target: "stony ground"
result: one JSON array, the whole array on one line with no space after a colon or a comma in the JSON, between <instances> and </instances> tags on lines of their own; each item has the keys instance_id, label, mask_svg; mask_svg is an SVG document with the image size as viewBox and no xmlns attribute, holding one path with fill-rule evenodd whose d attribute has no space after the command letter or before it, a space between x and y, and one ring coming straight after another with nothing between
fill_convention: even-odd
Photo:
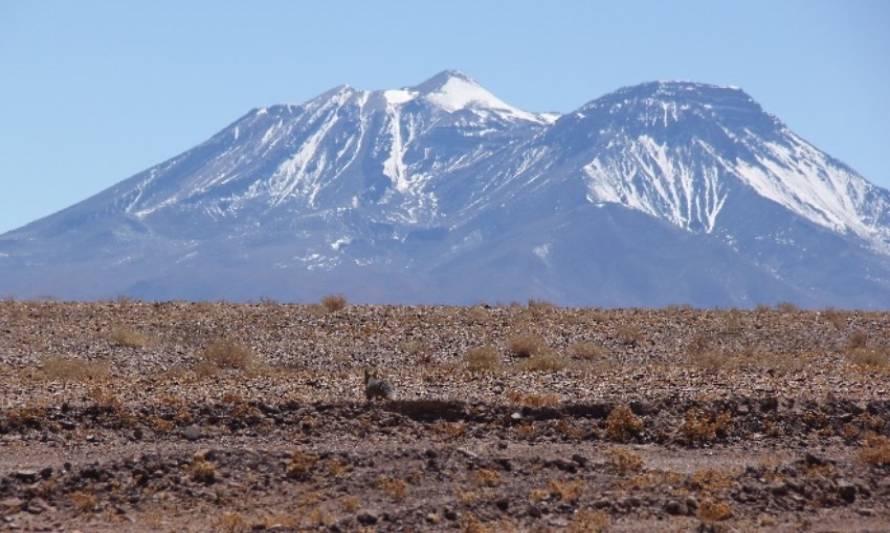
<instances>
[{"instance_id":1,"label":"stony ground","mask_svg":"<svg viewBox=\"0 0 890 533\"><path fill-rule=\"evenodd\" d=\"M752 311L687 309L635 310L560 309L544 304L462 308L313 305L121 302L100 303L0 302L0 529L108 531L382 530L551 531L713 530L718 531L890 531L890 313L800 311L789 305ZM396 390L394 399L366 402L361 370L370 366Z\"/></svg>"}]
</instances>

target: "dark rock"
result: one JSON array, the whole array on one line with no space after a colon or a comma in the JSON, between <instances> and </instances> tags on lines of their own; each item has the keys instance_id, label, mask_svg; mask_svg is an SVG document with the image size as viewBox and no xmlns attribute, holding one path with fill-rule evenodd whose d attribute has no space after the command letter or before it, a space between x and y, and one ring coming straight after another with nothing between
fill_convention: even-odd
<instances>
[{"instance_id":1,"label":"dark rock","mask_svg":"<svg viewBox=\"0 0 890 533\"><path fill-rule=\"evenodd\" d=\"M512 471L512 464L509 459L505 458L499 458L495 460L495 463L499 465L503 470L508 472Z\"/></svg>"},{"instance_id":2,"label":"dark rock","mask_svg":"<svg viewBox=\"0 0 890 533\"><path fill-rule=\"evenodd\" d=\"M760 400L760 409L765 412L770 411L775 411L778 407L778 399L775 397L767 397Z\"/></svg>"},{"instance_id":3,"label":"dark rock","mask_svg":"<svg viewBox=\"0 0 890 533\"><path fill-rule=\"evenodd\" d=\"M38 476L38 471L31 469L22 469L24 470L19 470L13 473L13 477L19 480L24 482L29 483L36 481Z\"/></svg>"},{"instance_id":4,"label":"dark rock","mask_svg":"<svg viewBox=\"0 0 890 533\"><path fill-rule=\"evenodd\" d=\"M53 472L53 468L48 466L40 470L40 477L45 480L50 478L52 476Z\"/></svg>"},{"instance_id":5,"label":"dark rock","mask_svg":"<svg viewBox=\"0 0 890 533\"><path fill-rule=\"evenodd\" d=\"M674 500L667 502L664 508L667 513L671 515L678 516L688 515L688 509L685 503Z\"/></svg>"},{"instance_id":6,"label":"dark rock","mask_svg":"<svg viewBox=\"0 0 890 533\"><path fill-rule=\"evenodd\" d=\"M378 518L377 514L371 511L363 511L357 515L357 520L360 524L368 526L376 524L378 522Z\"/></svg>"},{"instance_id":7,"label":"dark rock","mask_svg":"<svg viewBox=\"0 0 890 533\"><path fill-rule=\"evenodd\" d=\"M698 509L698 503L697 499L691 496L690 496L686 498L685 503L688 508L693 511Z\"/></svg>"},{"instance_id":8,"label":"dark rock","mask_svg":"<svg viewBox=\"0 0 890 533\"><path fill-rule=\"evenodd\" d=\"M817 466L822 465L826 462L823 459L810 452L806 452L804 459L808 466Z\"/></svg>"},{"instance_id":9,"label":"dark rock","mask_svg":"<svg viewBox=\"0 0 890 533\"><path fill-rule=\"evenodd\" d=\"M534 505L530 505L527 510L528 517L529 516L530 516L534 518L540 518L542 514L540 509L536 506Z\"/></svg>"},{"instance_id":10,"label":"dark rock","mask_svg":"<svg viewBox=\"0 0 890 533\"><path fill-rule=\"evenodd\" d=\"M451 509L446 509L443 514L446 519L453 521L458 519L459 517L459 513Z\"/></svg>"},{"instance_id":11,"label":"dark rock","mask_svg":"<svg viewBox=\"0 0 890 533\"><path fill-rule=\"evenodd\" d=\"M855 485L844 480L839 480L837 484L838 493L842 499L848 503L854 502L856 497L857 489Z\"/></svg>"},{"instance_id":12,"label":"dark rock","mask_svg":"<svg viewBox=\"0 0 890 533\"><path fill-rule=\"evenodd\" d=\"M577 463L580 467L585 468L588 464L588 459L585 457L579 454L573 454L571 458L573 462Z\"/></svg>"},{"instance_id":13,"label":"dark rock","mask_svg":"<svg viewBox=\"0 0 890 533\"><path fill-rule=\"evenodd\" d=\"M786 483L780 481L770 485L769 489L771 493L777 496L785 496L788 492L788 487Z\"/></svg>"},{"instance_id":14,"label":"dark rock","mask_svg":"<svg viewBox=\"0 0 890 533\"><path fill-rule=\"evenodd\" d=\"M506 498L500 498L496 503L497 508L502 511L505 512L508 510L509 506L509 500Z\"/></svg>"}]
</instances>

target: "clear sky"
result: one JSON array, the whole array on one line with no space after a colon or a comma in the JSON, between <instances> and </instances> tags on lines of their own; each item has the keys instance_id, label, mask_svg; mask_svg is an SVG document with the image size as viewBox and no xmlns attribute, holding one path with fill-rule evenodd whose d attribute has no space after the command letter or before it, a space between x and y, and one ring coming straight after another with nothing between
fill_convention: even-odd
<instances>
[{"instance_id":1,"label":"clear sky","mask_svg":"<svg viewBox=\"0 0 890 533\"><path fill-rule=\"evenodd\" d=\"M890 147L890 1L613 1L332 1L48 1L0 0L0 233L67 206L197 144L253 107L284 102L299 103L343 82L362 89L392 88L415 84L448 67L464 71L508 103L533 111L567 111L617 88L649 80L679 79L739 86L808 140L880 185L890 188L890 168L885 157Z\"/></svg>"}]
</instances>

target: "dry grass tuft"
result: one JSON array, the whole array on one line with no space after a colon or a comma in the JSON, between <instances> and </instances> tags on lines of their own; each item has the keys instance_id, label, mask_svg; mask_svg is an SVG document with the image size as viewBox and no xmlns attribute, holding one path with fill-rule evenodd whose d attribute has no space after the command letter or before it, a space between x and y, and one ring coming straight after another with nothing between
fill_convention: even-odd
<instances>
[{"instance_id":1,"label":"dry grass tuft","mask_svg":"<svg viewBox=\"0 0 890 533\"><path fill-rule=\"evenodd\" d=\"M781 313L786 314L796 313L800 311L800 308L796 305L790 302L780 302L776 305L776 309Z\"/></svg>"},{"instance_id":2,"label":"dry grass tuft","mask_svg":"<svg viewBox=\"0 0 890 533\"><path fill-rule=\"evenodd\" d=\"M112 327L107 336L111 342L119 346L133 348L141 348L149 344L150 340L147 336L127 326L117 324Z\"/></svg>"},{"instance_id":3,"label":"dry grass tuft","mask_svg":"<svg viewBox=\"0 0 890 533\"><path fill-rule=\"evenodd\" d=\"M465 435L467 426L466 422L459 421L451 422L443 420L439 420L432 425L433 430L449 439L454 439L459 438Z\"/></svg>"},{"instance_id":4,"label":"dry grass tuft","mask_svg":"<svg viewBox=\"0 0 890 533\"><path fill-rule=\"evenodd\" d=\"M847 324L847 319L845 314L832 308L828 308L821 312L821 316L828 322L836 329L840 330L845 328Z\"/></svg>"},{"instance_id":5,"label":"dry grass tuft","mask_svg":"<svg viewBox=\"0 0 890 533\"><path fill-rule=\"evenodd\" d=\"M618 473L623 475L628 473L640 471L643 467L643 460L641 456L627 449L615 447L609 450L607 453L610 463Z\"/></svg>"},{"instance_id":6,"label":"dry grass tuft","mask_svg":"<svg viewBox=\"0 0 890 533\"><path fill-rule=\"evenodd\" d=\"M293 454L286 468L286 473L289 478L300 480L305 480L310 478L318 460L316 456L297 450Z\"/></svg>"},{"instance_id":7,"label":"dry grass tuft","mask_svg":"<svg viewBox=\"0 0 890 533\"><path fill-rule=\"evenodd\" d=\"M107 379L110 375L110 366L107 362L91 361L83 359L71 358L66 358L54 356L43 359L40 365L40 372L48 379L66 381L98 381Z\"/></svg>"},{"instance_id":8,"label":"dry grass tuft","mask_svg":"<svg viewBox=\"0 0 890 533\"><path fill-rule=\"evenodd\" d=\"M98 505L98 499L95 495L79 490L73 492L69 495L69 499L77 511L81 513L97 511Z\"/></svg>"},{"instance_id":9,"label":"dry grass tuft","mask_svg":"<svg viewBox=\"0 0 890 533\"><path fill-rule=\"evenodd\" d=\"M554 352L548 350L537 353L530 357L521 361L519 365L520 369L527 372L557 372L566 367L566 361Z\"/></svg>"},{"instance_id":10,"label":"dry grass tuft","mask_svg":"<svg viewBox=\"0 0 890 533\"><path fill-rule=\"evenodd\" d=\"M522 334L510 338L507 343L507 347L510 354L515 357L527 358L539 353L547 349L546 344L543 338L539 336L530 334Z\"/></svg>"},{"instance_id":11,"label":"dry grass tuft","mask_svg":"<svg viewBox=\"0 0 890 533\"><path fill-rule=\"evenodd\" d=\"M377 481L377 486L395 501L399 501L403 500L407 492L407 483L403 480L386 476L380 476Z\"/></svg>"},{"instance_id":12,"label":"dry grass tuft","mask_svg":"<svg viewBox=\"0 0 890 533\"><path fill-rule=\"evenodd\" d=\"M617 339L621 344L629 346L636 346L642 343L645 338L641 329L635 325L622 325L617 331Z\"/></svg>"},{"instance_id":13,"label":"dry grass tuft","mask_svg":"<svg viewBox=\"0 0 890 533\"><path fill-rule=\"evenodd\" d=\"M695 472L690 478L690 485L695 489L709 492L713 492L729 488L732 483L732 476L730 472L712 469L703 469Z\"/></svg>"},{"instance_id":14,"label":"dry grass tuft","mask_svg":"<svg viewBox=\"0 0 890 533\"><path fill-rule=\"evenodd\" d=\"M868 334L865 330L857 329L850 334L847 339L847 349L851 351L856 349L865 348L868 342Z\"/></svg>"},{"instance_id":15,"label":"dry grass tuft","mask_svg":"<svg viewBox=\"0 0 890 533\"><path fill-rule=\"evenodd\" d=\"M890 360L885 350L873 347L854 348L848 352L848 358L854 364L864 369L874 370L884 368L890 364Z\"/></svg>"},{"instance_id":16,"label":"dry grass tuft","mask_svg":"<svg viewBox=\"0 0 890 533\"><path fill-rule=\"evenodd\" d=\"M569 502L576 502L581 496L585 487L582 480L568 481L565 482L553 479L549 481L548 485L551 493L556 496L562 501Z\"/></svg>"},{"instance_id":17,"label":"dry grass tuft","mask_svg":"<svg viewBox=\"0 0 890 533\"><path fill-rule=\"evenodd\" d=\"M327 312L331 313L339 311L347 307L347 299L342 295L336 294L338 295L330 295L326 296L321 300L321 304Z\"/></svg>"},{"instance_id":18,"label":"dry grass tuft","mask_svg":"<svg viewBox=\"0 0 890 533\"><path fill-rule=\"evenodd\" d=\"M685 413L683 425L678 429L682 440L691 444L698 444L711 442L715 440L720 436L724 436L731 422L731 416L729 412L724 412L717 416L713 417L697 409L691 409Z\"/></svg>"},{"instance_id":19,"label":"dry grass tuft","mask_svg":"<svg viewBox=\"0 0 890 533\"><path fill-rule=\"evenodd\" d=\"M507 399L512 403L523 406L535 408L548 407L555 407L560 403L560 399L559 395L553 394L523 394L518 391L512 390L507 392Z\"/></svg>"},{"instance_id":20,"label":"dry grass tuft","mask_svg":"<svg viewBox=\"0 0 890 533\"><path fill-rule=\"evenodd\" d=\"M605 512L600 510L596 511L590 510L578 510L568 525L567 531L570 533L601 533L607 531L610 525L610 516Z\"/></svg>"},{"instance_id":21,"label":"dry grass tuft","mask_svg":"<svg viewBox=\"0 0 890 533\"><path fill-rule=\"evenodd\" d=\"M882 436L873 436L868 438L859 452L858 456L861 461L867 464L875 466L890 466L890 437Z\"/></svg>"},{"instance_id":22,"label":"dry grass tuft","mask_svg":"<svg viewBox=\"0 0 890 533\"><path fill-rule=\"evenodd\" d=\"M464 360L469 370L475 373L483 373L497 371L501 366L501 358L496 348L490 345L486 345L470 349L465 355Z\"/></svg>"},{"instance_id":23,"label":"dry grass tuft","mask_svg":"<svg viewBox=\"0 0 890 533\"><path fill-rule=\"evenodd\" d=\"M255 362L255 355L249 348L235 341L226 339L212 342L201 352L201 357L204 363L212 367L223 369L231 369L242 370L250 368Z\"/></svg>"},{"instance_id":24,"label":"dry grass tuft","mask_svg":"<svg viewBox=\"0 0 890 533\"><path fill-rule=\"evenodd\" d=\"M605 350L601 347L591 342L584 341L580 342L574 343L568 347L568 352L574 359L589 360L595 360L603 358L606 354Z\"/></svg>"},{"instance_id":25,"label":"dry grass tuft","mask_svg":"<svg viewBox=\"0 0 890 533\"><path fill-rule=\"evenodd\" d=\"M477 486L491 487L495 487L501 484L501 476L497 471L489 469L477 469L472 474L472 479Z\"/></svg>"},{"instance_id":26,"label":"dry grass tuft","mask_svg":"<svg viewBox=\"0 0 890 533\"><path fill-rule=\"evenodd\" d=\"M617 442L628 442L643 430L643 422L632 411L629 406L624 403L613 408L606 420L606 436L609 440Z\"/></svg>"},{"instance_id":27,"label":"dry grass tuft","mask_svg":"<svg viewBox=\"0 0 890 533\"><path fill-rule=\"evenodd\" d=\"M189 475L192 480L201 483L210 484L214 482L216 478L216 469L213 463L204 459L195 459L189 468Z\"/></svg>"},{"instance_id":28,"label":"dry grass tuft","mask_svg":"<svg viewBox=\"0 0 890 533\"><path fill-rule=\"evenodd\" d=\"M252 526L240 513L234 512L225 512L216 523L215 526L219 531L223 531L229 533L245 533L253 530Z\"/></svg>"},{"instance_id":29,"label":"dry grass tuft","mask_svg":"<svg viewBox=\"0 0 890 533\"><path fill-rule=\"evenodd\" d=\"M705 499L699 506L697 514L698 518L704 522L709 523L724 521L732 517L732 511L730 507L727 503L709 499Z\"/></svg>"}]
</instances>

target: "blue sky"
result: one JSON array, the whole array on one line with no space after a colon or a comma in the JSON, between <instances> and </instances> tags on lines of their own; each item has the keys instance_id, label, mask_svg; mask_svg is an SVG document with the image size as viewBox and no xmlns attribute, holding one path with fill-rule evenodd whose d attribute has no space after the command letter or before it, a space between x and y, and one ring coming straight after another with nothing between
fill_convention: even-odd
<instances>
[{"instance_id":1,"label":"blue sky","mask_svg":"<svg viewBox=\"0 0 890 533\"><path fill-rule=\"evenodd\" d=\"M463 70L510 104L533 111L567 111L619 87L655 79L680 79L740 86L812 143L847 163L874 182L890 188L890 167L885 160L890 134L890 1L659 1L645 2L417 1L315 1L65 2L4 0L0 10L0 233L65 207L200 142L253 107L282 102L298 103L341 83L369 90L413 85L446 68Z\"/></svg>"}]
</instances>

